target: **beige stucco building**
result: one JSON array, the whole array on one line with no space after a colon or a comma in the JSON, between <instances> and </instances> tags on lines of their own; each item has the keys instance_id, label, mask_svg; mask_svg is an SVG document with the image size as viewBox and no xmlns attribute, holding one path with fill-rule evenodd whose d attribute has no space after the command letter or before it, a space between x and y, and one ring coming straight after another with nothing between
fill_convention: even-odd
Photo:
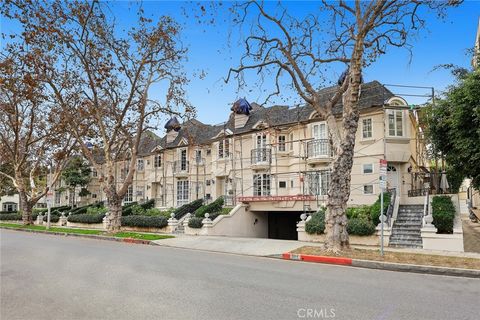
<instances>
[{"instance_id":1,"label":"beige stucco building","mask_svg":"<svg viewBox=\"0 0 480 320\"><path fill-rule=\"evenodd\" d=\"M193 119L183 124L178 132L171 130L162 139L151 133L146 133L143 139L134 180L123 202L143 201L154 198L157 207L176 207L202 197L208 202L224 195L227 204L232 205L240 201L248 202L251 210L274 212L285 211L297 213L316 209L325 202L329 184L330 170L333 155L328 138L328 125L310 106L289 107L281 106L263 107L252 103L253 109L249 115L231 113L226 122L218 125L208 125ZM373 204L380 192L379 183L379 161L385 157L388 162L388 188L396 188L402 199L406 199L409 191L421 188L422 182L413 180L412 173L424 168L424 147L420 129L418 128L416 111L408 109L406 101L400 97L396 97L379 82L374 81L362 85L359 106L361 114L357 134L349 205ZM91 193L87 198L76 197L81 204L106 199L100 187L97 173L92 171L92 180L88 188ZM119 184L126 175L127 163L118 162L116 176ZM68 200L68 196L57 192L55 202L58 206ZM332 88L322 90L325 101L331 96ZM337 106L335 111L340 123L342 107Z\"/></svg>"}]
</instances>

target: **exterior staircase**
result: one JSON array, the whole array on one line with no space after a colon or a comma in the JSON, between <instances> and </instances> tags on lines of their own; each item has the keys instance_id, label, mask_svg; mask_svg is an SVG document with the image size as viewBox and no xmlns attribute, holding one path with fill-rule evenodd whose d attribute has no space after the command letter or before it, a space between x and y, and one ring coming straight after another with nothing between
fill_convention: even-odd
<instances>
[{"instance_id":1,"label":"exterior staircase","mask_svg":"<svg viewBox=\"0 0 480 320\"><path fill-rule=\"evenodd\" d=\"M399 208L397 218L393 224L392 233L390 237L389 246L392 247L421 248L423 247L422 243L421 232L423 213L423 205L400 205Z\"/></svg>"}]
</instances>

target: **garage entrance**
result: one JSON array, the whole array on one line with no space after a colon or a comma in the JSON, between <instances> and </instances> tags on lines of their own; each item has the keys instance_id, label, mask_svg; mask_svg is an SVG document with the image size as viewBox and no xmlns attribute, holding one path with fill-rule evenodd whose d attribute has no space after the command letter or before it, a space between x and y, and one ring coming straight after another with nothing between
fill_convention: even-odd
<instances>
[{"instance_id":1,"label":"garage entrance","mask_svg":"<svg viewBox=\"0 0 480 320\"><path fill-rule=\"evenodd\" d=\"M268 237L271 239L296 240L298 240L298 234L296 230L296 225L300 219L300 215L304 212L296 212L280 211L275 212L268 212Z\"/></svg>"}]
</instances>

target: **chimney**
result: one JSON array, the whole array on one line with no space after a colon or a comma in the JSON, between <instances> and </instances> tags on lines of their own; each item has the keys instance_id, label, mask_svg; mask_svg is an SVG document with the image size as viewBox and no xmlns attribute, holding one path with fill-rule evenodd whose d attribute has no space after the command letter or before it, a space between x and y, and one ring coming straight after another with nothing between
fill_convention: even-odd
<instances>
[{"instance_id":1,"label":"chimney","mask_svg":"<svg viewBox=\"0 0 480 320\"><path fill-rule=\"evenodd\" d=\"M241 128L243 128L246 124L249 118L249 115L241 114L236 114L235 112L234 116L234 120L235 126L236 129Z\"/></svg>"},{"instance_id":2,"label":"chimney","mask_svg":"<svg viewBox=\"0 0 480 320\"><path fill-rule=\"evenodd\" d=\"M178 132L174 130L170 130L167 132L166 139L167 144L170 143L171 143L175 140L178 135Z\"/></svg>"}]
</instances>

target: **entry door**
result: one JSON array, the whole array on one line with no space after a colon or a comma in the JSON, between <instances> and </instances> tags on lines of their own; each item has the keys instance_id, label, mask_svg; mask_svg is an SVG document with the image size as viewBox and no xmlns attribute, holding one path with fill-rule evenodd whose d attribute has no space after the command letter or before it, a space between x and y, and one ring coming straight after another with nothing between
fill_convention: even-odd
<instances>
[{"instance_id":1,"label":"entry door","mask_svg":"<svg viewBox=\"0 0 480 320\"><path fill-rule=\"evenodd\" d=\"M390 165L387 166L387 188L391 189L395 189L394 188L398 190L399 185L398 184L398 173L397 169L395 165L390 164Z\"/></svg>"},{"instance_id":2,"label":"entry door","mask_svg":"<svg viewBox=\"0 0 480 320\"><path fill-rule=\"evenodd\" d=\"M220 196L225 195L225 178L217 178L216 185L216 197L218 198Z\"/></svg>"}]
</instances>

